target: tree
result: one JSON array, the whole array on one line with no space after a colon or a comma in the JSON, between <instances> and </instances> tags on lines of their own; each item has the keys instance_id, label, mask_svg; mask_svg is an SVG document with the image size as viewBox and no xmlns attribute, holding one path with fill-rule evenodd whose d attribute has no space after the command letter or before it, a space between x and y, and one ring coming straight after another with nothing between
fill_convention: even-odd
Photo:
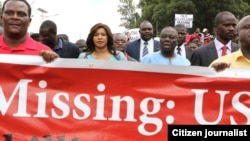
<instances>
[{"instance_id":1,"label":"tree","mask_svg":"<svg viewBox=\"0 0 250 141\"><path fill-rule=\"evenodd\" d=\"M2 2L0 0L0 15L2 15ZM2 26L2 22L0 20L0 26Z\"/></svg>"},{"instance_id":2,"label":"tree","mask_svg":"<svg viewBox=\"0 0 250 141\"><path fill-rule=\"evenodd\" d=\"M193 0L191 1L195 2L196 8L198 12L196 16L195 14L195 18L196 20L194 22L195 27L206 28L208 28L211 33L213 31L214 19L217 13L221 12L222 11L229 11L231 12L239 19L246 15L247 11L247 10L249 7L247 3L241 0L220 0L220 2L211 0L207 0L199 1Z\"/></svg>"},{"instance_id":3,"label":"tree","mask_svg":"<svg viewBox=\"0 0 250 141\"><path fill-rule=\"evenodd\" d=\"M239 19L249 14L250 12L250 0L219 0L221 1L213 0L140 0L138 6L141 10L141 15L137 21L135 25L138 26L140 21L146 20L150 21L156 29L155 36L156 36L160 33L156 31L160 31L166 26L174 26L175 20L175 14L194 14L193 26L192 31L198 27L202 29L207 27L211 33L213 31L214 19L217 13L223 11L230 11ZM128 20L126 22L130 24L131 20Z\"/></svg>"},{"instance_id":4,"label":"tree","mask_svg":"<svg viewBox=\"0 0 250 141\"><path fill-rule=\"evenodd\" d=\"M123 16L120 18L122 22L120 26L124 26L125 28L130 29L136 27L136 23L137 19L139 19L140 16L139 15L137 11L136 13L136 7L134 3L133 4L133 0L119 0L120 2L120 4L118 6L118 12Z\"/></svg>"}]
</instances>

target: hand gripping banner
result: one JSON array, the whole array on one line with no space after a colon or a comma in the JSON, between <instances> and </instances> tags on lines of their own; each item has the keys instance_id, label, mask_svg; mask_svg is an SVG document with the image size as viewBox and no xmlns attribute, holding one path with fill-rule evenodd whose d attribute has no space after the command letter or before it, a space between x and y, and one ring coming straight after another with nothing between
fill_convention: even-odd
<instances>
[{"instance_id":1,"label":"hand gripping banner","mask_svg":"<svg viewBox=\"0 0 250 141\"><path fill-rule=\"evenodd\" d=\"M0 62L1 69L0 78L0 140L7 141L123 141L149 141L153 140L162 141L168 141L168 125L249 125L250 121L250 79L249 70L232 69L217 73L212 68L190 66L190 67L146 64L130 62L95 61L76 59L58 59L53 62L48 64L43 61L41 57L14 55L0 55Z\"/></svg>"}]
</instances>

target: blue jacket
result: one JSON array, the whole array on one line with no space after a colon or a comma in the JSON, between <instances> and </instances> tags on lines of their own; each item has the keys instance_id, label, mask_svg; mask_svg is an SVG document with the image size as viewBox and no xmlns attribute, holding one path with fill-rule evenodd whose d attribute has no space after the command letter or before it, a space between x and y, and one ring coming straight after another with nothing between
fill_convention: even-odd
<instances>
[{"instance_id":1,"label":"blue jacket","mask_svg":"<svg viewBox=\"0 0 250 141\"><path fill-rule=\"evenodd\" d=\"M137 60L138 61L140 61L140 43L141 39L136 39L138 40L135 40L129 43L128 44L126 48L126 51L129 56ZM160 49L160 42L156 40L154 40L154 52L159 51Z\"/></svg>"}]
</instances>

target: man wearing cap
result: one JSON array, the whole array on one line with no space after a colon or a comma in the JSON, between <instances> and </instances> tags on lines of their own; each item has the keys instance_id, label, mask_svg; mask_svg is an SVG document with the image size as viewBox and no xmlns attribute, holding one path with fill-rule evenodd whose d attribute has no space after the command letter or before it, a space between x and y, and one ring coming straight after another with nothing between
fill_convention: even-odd
<instances>
[{"instance_id":1,"label":"man wearing cap","mask_svg":"<svg viewBox=\"0 0 250 141\"><path fill-rule=\"evenodd\" d=\"M202 32L203 32L204 36L204 40L203 44L205 45L209 43L210 43L210 42L212 39L210 34L209 33L207 28L204 28Z\"/></svg>"}]
</instances>

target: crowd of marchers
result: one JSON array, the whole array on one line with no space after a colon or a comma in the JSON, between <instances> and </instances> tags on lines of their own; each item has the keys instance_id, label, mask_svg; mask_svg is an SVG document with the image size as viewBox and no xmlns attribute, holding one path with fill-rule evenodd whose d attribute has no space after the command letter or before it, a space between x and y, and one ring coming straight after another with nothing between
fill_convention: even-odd
<instances>
[{"instance_id":1,"label":"crowd of marchers","mask_svg":"<svg viewBox=\"0 0 250 141\"><path fill-rule=\"evenodd\" d=\"M67 34L57 34L57 26L55 22L51 20L47 20L42 22L39 29L39 33L28 34L28 28L31 22L31 6L26 0L7 0L3 2L1 19L3 26L0 30L0 53L7 54L40 55L46 62L50 62L58 58L73 58L95 60L122 61L131 61L141 63L148 63L166 65L196 66L211 67L217 71L221 71L227 68L250 68L250 16L246 16L241 19L237 19L233 13L229 11L220 11L214 18L213 36L209 32L205 27L201 32L199 27L192 33L187 33L188 29L183 25L179 24L174 26L167 26L161 30L158 41L153 36L154 28L151 22L146 20L142 21L139 27L140 39L130 40L129 32L117 33L113 33L108 25L103 23L97 23L91 27L86 39L80 39L74 43L69 40Z\"/></svg>"}]
</instances>

